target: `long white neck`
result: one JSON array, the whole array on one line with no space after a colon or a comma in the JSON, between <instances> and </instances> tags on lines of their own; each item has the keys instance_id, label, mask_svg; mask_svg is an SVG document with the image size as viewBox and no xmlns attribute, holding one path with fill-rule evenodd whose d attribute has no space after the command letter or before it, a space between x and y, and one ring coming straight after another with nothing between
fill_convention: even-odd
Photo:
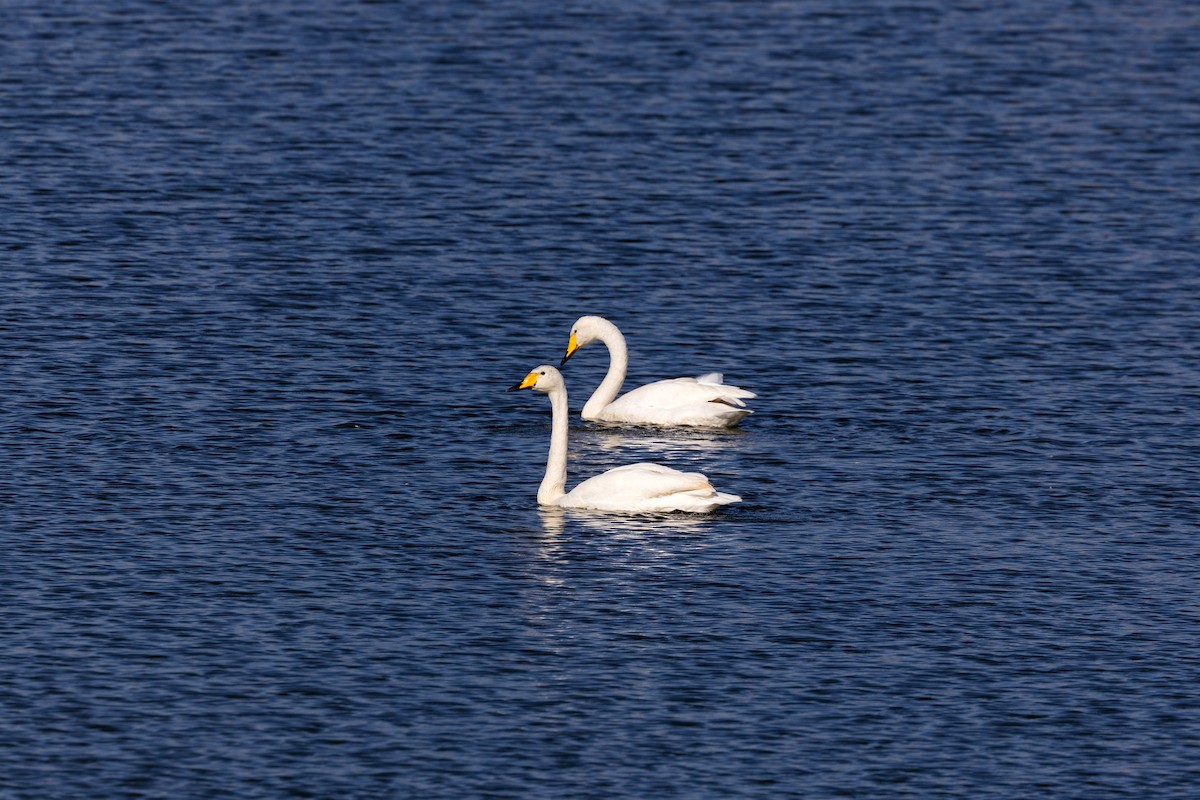
<instances>
[{"instance_id":1,"label":"long white neck","mask_svg":"<svg viewBox=\"0 0 1200 800\"><path fill-rule=\"evenodd\" d=\"M552 412L552 430L545 474L538 491L537 500L540 504L552 505L565 495L566 467L568 440L569 412L565 387L553 390L549 394Z\"/></svg>"},{"instance_id":2,"label":"long white neck","mask_svg":"<svg viewBox=\"0 0 1200 800\"><path fill-rule=\"evenodd\" d=\"M593 393L582 409L581 415L584 420L597 420L602 409L615 400L625 380L628 364L628 353L625 339L618 328L605 320L604 325L597 338L605 344L610 354L610 365L606 376Z\"/></svg>"}]
</instances>

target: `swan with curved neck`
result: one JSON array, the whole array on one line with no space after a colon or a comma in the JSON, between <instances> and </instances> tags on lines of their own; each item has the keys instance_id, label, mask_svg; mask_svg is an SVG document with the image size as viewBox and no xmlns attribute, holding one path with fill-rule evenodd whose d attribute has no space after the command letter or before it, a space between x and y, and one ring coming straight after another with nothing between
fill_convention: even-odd
<instances>
[{"instance_id":1,"label":"swan with curved neck","mask_svg":"<svg viewBox=\"0 0 1200 800\"><path fill-rule=\"evenodd\" d=\"M581 348L596 340L605 343L610 355L610 364L606 376L583 407L581 415L584 420L626 424L720 428L733 427L752 412L745 407L744 399L755 398L755 394L736 386L724 384L721 373L711 373L694 378L680 378L657 381L634 389L618 398L628 367L628 351L625 338L615 324L602 317L589 315L579 318L573 326L561 366Z\"/></svg>"},{"instance_id":2,"label":"swan with curved neck","mask_svg":"<svg viewBox=\"0 0 1200 800\"><path fill-rule=\"evenodd\" d=\"M567 394L562 374L552 366L542 364L507 391L530 389L550 395L552 416L551 439L544 478L539 486L537 501L542 505L595 510L618 513L645 513L678 511L704 513L742 499L736 495L718 492L703 474L687 473L652 463L640 463L615 468L583 481L570 491L566 491L567 470L568 418Z\"/></svg>"}]
</instances>

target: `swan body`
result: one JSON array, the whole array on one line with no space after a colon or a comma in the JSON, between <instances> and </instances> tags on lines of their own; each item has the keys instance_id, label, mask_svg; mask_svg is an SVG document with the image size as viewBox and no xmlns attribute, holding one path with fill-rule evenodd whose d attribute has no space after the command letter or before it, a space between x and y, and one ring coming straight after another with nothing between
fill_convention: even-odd
<instances>
[{"instance_id":1,"label":"swan body","mask_svg":"<svg viewBox=\"0 0 1200 800\"><path fill-rule=\"evenodd\" d=\"M686 512L705 513L742 499L736 495L718 492L703 474L687 473L652 463L639 463L615 468L583 481L568 493L565 488L569 413L565 383L560 372L552 366L542 365L534 369L519 383L508 390L532 389L549 395L552 409L552 433L545 474L536 499L542 505L620 513Z\"/></svg>"},{"instance_id":2,"label":"swan body","mask_svg":"<svg viewBox=\"0 0 1200 800\"><path fill-rule=\"evenodd\" d=\"M724 383L722 373L710 373L693 378L689 377L662 380L641 386L617 397L624 382L628 366L628 351L624 337L613 323L599 316L582 316L573 326L563 364L580 348L596 340L602 341L609 349L610 363L608 372L582 410L581 418L592 421L641 425L680 426L723 428L735 426L752 411L745 407L744 399L755 398L755 394L742 388Z\"/></svg>"}]
</instances>

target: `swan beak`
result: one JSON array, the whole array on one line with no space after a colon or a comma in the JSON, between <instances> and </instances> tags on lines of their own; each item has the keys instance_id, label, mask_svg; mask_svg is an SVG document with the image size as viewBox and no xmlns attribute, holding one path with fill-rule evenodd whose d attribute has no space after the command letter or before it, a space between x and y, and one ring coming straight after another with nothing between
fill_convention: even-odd
<instances>
[{"instance_id":1,"label":"swan beak","mask_svg":"<svg viewBox=\"0 0 1200 800\"><path fill-rule=\"evenodd\" d=\"M560 363L560 367L564 365L579 348L574 331L570 335L566 353Z\"/></svg>"},{"instance_id":2,"label":"swan beak","mask_svg":"<svg viewBox=\"0 0 1200 800\"><path fill-rule=\"evenodd\" d=\"M525 389L530 389L534 388L539 374L535 372L531 372L520 382L507 389L506 392L513 392Z\"/></svg>"}]
</instances>

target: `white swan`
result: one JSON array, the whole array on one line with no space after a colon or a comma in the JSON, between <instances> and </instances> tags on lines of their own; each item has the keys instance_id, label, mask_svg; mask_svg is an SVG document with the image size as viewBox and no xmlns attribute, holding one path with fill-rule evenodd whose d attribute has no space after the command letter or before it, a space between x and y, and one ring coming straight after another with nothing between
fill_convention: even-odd
<instances>
[{"instance_id":1,"label":"white swan","mask_svg":"<svg viewBox=\"0 0 1200 800\"><path fill-rule=\"evenodd\" d=\"M739 496L716 491L704 474L688 473L651 463L640 463L614 468L582 482L569 492L565 490L569 416L565 383L559 370L552 366L542 365L534 369L520 382L506 391L532 389L549 395L552 409L552 431L545 475L538 490L537 500L542 505L625 513L668 512L672 511L709 512L721 506L742 500Z\"/></svg>"},{"instance_id":2,"label":"white swan","mask_svg":"<svg viewBox=\"0 0 1200 800\"><path fill-rule=\"evenodd\" d=\"M580 348L598 339L606 345L610 354L610 367L604 379L584 406L581 415L584 420L630 424L719 428L732 427L752 412L745 407L744 399L755 398L755 394L736 386L724 384L721 373L710 373L694 378L681 378L662 380L636 388L617 398L626 376L628 364L628 354L625 338L614 324L600 316L584 316L575 321L561 366Z\"/></svg>"}]
</instances>

